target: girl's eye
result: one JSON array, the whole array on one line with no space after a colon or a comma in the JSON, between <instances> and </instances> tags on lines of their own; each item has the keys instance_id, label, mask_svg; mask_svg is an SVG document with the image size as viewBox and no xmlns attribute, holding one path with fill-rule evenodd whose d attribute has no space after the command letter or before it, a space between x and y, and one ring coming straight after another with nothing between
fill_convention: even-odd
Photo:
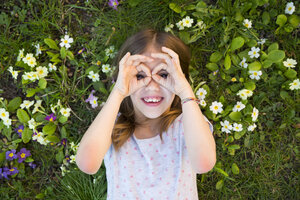
<instances>
[{"instance_id":1,"label":"girl's eye","mask_svg":"<svg viewBox=\"0 0 300 200\"><path fill-rule=\"evenodd\" d=\"M136 75L137 79L138 80L139 80L143 78L144 78L144 76L140 74L138 74Z\"/></svg>"},{"instance_id":2,"label":"girl's eye","mask_svg":"<svg viewBox=\"0 0 300 200\"><path fill-rule=\"evenodd\" d=\"M168 73L164 73L160 74L160 76L166 79L168 75Z\"/></svg>"}]
</instances>

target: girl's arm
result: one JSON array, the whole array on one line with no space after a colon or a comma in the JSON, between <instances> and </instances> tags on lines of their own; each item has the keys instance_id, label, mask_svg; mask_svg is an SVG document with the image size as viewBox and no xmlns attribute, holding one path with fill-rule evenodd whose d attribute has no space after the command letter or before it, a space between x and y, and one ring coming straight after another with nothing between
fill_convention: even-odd
<instances>
[{"instance_id":1,"label":"girl's arm","mask_svg":"<svg viewBox=\"0 0 300 200\"><path fill-rule=\"evenodd\" d=\"M112 142L111 137L113 128L119 109L121 103L124 97L117 90L113 89L108 98L104 106L99 113L82 138L77 152L76 159L76 163L80 170L88 174L95 174L101 166L102 161Z\"/></svg>"}]
</instances>

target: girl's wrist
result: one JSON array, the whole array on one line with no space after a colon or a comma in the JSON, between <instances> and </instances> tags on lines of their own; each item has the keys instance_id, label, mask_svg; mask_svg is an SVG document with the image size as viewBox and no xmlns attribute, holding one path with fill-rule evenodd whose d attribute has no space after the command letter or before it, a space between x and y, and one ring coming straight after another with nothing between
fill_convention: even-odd
<instances>
[{"instance_id":1,"label":"girl's wrist","mask_svg":"<svg viewBox=\"0 0 300 200\"><path fill-rule=\"evenodd\" d=\"M195 95L191 88L185 90L182 90L184 91L177 96L179 96L181 100L188 98L195 98Z\"/></svg>"}]
</instances>

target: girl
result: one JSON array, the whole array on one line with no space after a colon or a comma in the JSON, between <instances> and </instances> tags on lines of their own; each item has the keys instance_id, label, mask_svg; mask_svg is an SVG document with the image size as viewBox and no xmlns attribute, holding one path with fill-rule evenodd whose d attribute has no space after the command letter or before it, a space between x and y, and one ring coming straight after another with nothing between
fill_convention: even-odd
<instances>
[{"instance_id":1,"label":"girl","mask_svg":"<svg viewBox=\"0 0 300 200\"><path fill-rule=\"evenodd\" d=\"M188 47L178 38L170 34L147 29L132 36L124 43L120 50L116 60L118 64L117 81L104 106L82 138L76 157L76 162L80 170L88 174L95 174L100 167L104 158L108 186L107 199L117 200L122 199L139 199L143 200L158 199L187 199L194 200L198 199L196 179L196 174L206 173L212 169L216 161L216 152L212 126L200 110L191 87L188 81L188 68L190 61L190 55Z\"/></svg>"}]
</instances>

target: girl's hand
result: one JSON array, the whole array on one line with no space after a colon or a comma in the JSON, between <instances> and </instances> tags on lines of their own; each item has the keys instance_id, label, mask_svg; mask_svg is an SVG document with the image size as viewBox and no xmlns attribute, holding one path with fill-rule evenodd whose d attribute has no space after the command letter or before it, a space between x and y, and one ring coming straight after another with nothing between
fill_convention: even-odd
<instances>
[{"instance_id":1,"label":"girl's hand","mask_svg":"<svg viewBox=\"0 0 300 200\"><path fill-rule=\"evenodd\" d=\"M119 64L119 68L118 77L116 82L115 87L120 93L124 98L131 95L133 93L140 88L147 85L151 80L151 73L150 69L143 64L141 63L146 62L150 62L154 60L144 55L130 55L130 51L120 60ZM142 79L138 80L137 75L141 72L146 75L146 77Z\"/></svg>"},{"instance_id":2,"label":"girl's hand","mask_svg":"<svg viewBox=\"0 0 300 200\"><path fill-rule=\"evenodd\" d=\"M194 93L193 92L190 85L185 77L184 73L183 73L180 65L179 56L172 50L168 48L164 47L162 47L162 51L166 53L153 53L150 55L154 58L158 58L162 59L167 63L162 63L154 68L152 72L152 78L161 85L177 95L181 98L181 99L192 95ZM162 70L162 71L166 71L170 74L165 78L162 77L156 74L158 72Z\"/></svg>"}]
</instances>

